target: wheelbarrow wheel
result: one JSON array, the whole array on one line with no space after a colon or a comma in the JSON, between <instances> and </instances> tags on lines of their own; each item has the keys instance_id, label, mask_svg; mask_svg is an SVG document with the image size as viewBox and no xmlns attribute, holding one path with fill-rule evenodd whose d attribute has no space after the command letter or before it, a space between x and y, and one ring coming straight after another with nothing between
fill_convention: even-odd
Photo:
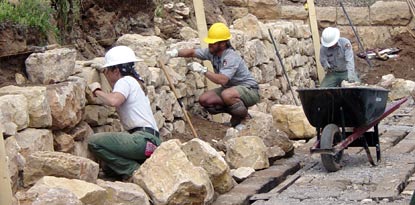
<instances>
[{"instance_id":1,"label":"wheelbarrow wheel","mask_svg":"<svg viewBox=\"0 0 415 205\"><path fill-rule=\"evenodd\" d=\"M329 124L324 127L324 128L322 132L320 144L320 148L325 149L330 149L332 148L340 142L341 142L341 134L338 126L334 124ZM334 172L340 170L341 168L340 161L342 157L343 153L343 150L338 153L334 155L330 154L321 154L321 158L323 165L326 169L326 170L330 172Z\"/></svg>"}]
</instances>

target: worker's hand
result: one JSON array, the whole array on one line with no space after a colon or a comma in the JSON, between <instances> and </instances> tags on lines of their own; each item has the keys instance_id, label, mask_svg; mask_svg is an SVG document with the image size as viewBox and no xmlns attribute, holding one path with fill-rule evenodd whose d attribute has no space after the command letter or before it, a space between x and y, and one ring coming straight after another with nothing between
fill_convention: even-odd
<instances>
[{"instance_id":1,"label":"worker's hand","mask_svg":"<svg viewBox=\"0 0 415 205\"><path fill-rule=\"evenodd\" d=\"M101 90L101 86L100 83L96 82L89 84L88 87L96 98L95 91L100 90Z\"/></svg>"},{"instance_id":2,"label":"worker's hand","mask_svg":"<svg viewBox=\"0 0 415 205\"><path fill-rule=\"evenodd\" d=\"M174 50L166 51L166 53L167 55L172 58L177 57L178 57L178 50L176 49L172 49Z\"/></svg>"},{"instance_id":3,"label":"worker's hand","mask_svg":"<svg viewBox=\"0 0 415 205\"><path fill-rule=\"evenodd\" d=\"M348 72L348 82L352 83L356 82L356 77L354 73L355 72Z\"/></svg>"},{"instance_id":4,"label":"worker's hand","mask_svg":"<svg viewBox=\"0 0 415 205\"><path fill-rule=\"evenodd\" d=\"M207 71L207 67L202 66L201 64L196 62L193 62L186 65L190 68L189 69L195 72L197 72L201 74L205 74Z\"/></svg>"}]
</instances>

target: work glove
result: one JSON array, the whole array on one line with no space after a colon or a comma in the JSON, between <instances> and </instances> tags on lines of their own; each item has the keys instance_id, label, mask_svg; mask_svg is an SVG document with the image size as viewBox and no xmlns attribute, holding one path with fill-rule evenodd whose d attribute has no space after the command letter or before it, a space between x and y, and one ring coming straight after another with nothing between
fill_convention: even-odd
<instances>
[{"instance_id":1,"label":"work glove","mask_svg":"<svg viewBox=\"0 0 415 205\"><path fill-rule=\"evenodd\" d=\"M172 49L174 50L166 51L166 53L167 55L172 58L177 57L178 57L178 50L176 49Z\"/></svg>"},{"instance_id":2,"label":"work glove","mask_svg":"<svg viewBox=\"0 0 415 205\"><path fill-rule=\"evenodd\" d=\"M95 95L95 91L100 90L101 90L101 86L100 83L96 82L89 84L88 87L91 91L93 93L94 97L98 97Z\"/></svg>"},{"instance_id":3,"label":"work glove","mask_svg":"<svg viewBox=\"0 0 415 205\"><path fill-rule=\"evenodd\" d=\"M349 70L348 75L348 81L349 83L353 83L356 82L357 78L354 72L350 72Z\"/></svg>"},{"instance_id":4,"label":"work glove","mask_svg":"<svg viewBox=\"0 0 415 205\"><path fill-rule=\"evenodd\" d=\"M207 71L207 67L202 66L201 64L196 62L191 62L193 63L189 63L186 65L190 68L189 69L195 72L197 72L201 74L205 74Z\"/></svg>"}]
</instances>

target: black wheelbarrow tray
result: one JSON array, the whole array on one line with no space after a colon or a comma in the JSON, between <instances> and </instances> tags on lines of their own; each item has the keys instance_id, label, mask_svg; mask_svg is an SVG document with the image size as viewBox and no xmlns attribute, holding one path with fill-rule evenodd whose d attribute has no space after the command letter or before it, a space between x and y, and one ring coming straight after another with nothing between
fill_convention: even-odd
<instances>
[{"instance_id":1,"label":"black wheelbarrow tray","mask_svg":"<svg viewBox=\"0 0 415 205\"><path fill-rule=\"evenodd\" d=\"M397 109L408 99L404 98L391 104L386 107L388 96L388 90L380 88L356 87L350 88L327 88L305 89L297 89L301 101L304 112L310 124L316 128L317 132L317 139L310 151L312 153L317 153L321 154L322 162L327 171L332 172L341 169L340 161L342 157L344 149L348 147L364 147L369 161L372 165L376 165L370 153L369 147L375 147L376 151L377 163L381 157L380 150L378 125L380 121ZM373 131L367 131L373 128Z\"/></svg>"}]
</instances>

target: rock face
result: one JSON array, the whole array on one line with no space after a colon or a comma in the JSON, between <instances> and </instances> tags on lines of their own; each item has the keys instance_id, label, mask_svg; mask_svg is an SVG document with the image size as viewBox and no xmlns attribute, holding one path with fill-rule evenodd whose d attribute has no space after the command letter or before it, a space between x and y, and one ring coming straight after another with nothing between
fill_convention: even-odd
<instances>
[{"instance_id":1,"label":"rock face","mask_svg":"<svg viewBox=\"0 0 415 205\"><path fill-rule=\"evenodd\" d=\"M27 160L27 163L24 170L24 182L25 186L33 184L39 179L44 176L51 176L64 177L74 179L79 179L94 183L96 182L98 176L99 168L98 164L88 159L80 157L75 156L70 154L58 152L47 152L39 151L31 154Z\"/></svg>"},{"instance_id":2,"label":"rock face","mask_svg":"<svg viewBox=\"0 0 415 205\"><path fill-rule=\"evenodd\" d=\"M133 177L134 182L141 186L149 195L155 204L202 204L207 203L212 200L213 194L213 187L206 172L203 168L195 166L188 160L185 153L181 149L179 140L170 140L162 143L156 150L150 158L145 161L141 166L137 173Z\"/></svg>"},{"instance_id":3,"label":"rock face","mask_svg":"<svg viewBox=\"0 0 415 205\"><path fill-rule=\"evenodd\" d=\"M160 37L154 36L144 36L137 34L127 34L122 36L117 40L116 45L123 45L128 46L135 51L137 57L143 59L145 63L149 66L153 67L158 65L158 57L165 54L166 48L164 41Z\"/></svg>"},{"instance_id":4,"label":"rock face","mask_svg":"<svg viewBox=\"0 0 415 205\"><path fill-rule=\"evenodd\" d=\"M36 200L36 196L40 196L44 195L52 189L59 189L51 192L72 193L70 194L65 194L66 198L68 198L68 202L63 203L66 204L80 204L72 196L73 193L83 204L88 205L100 205L104 204L107 197L107 193L105 189L95 184L86 182L81 180L73 179L69 179L50 176L45 176L38 181L33 187L28 190L26 194L29 196L32 196L32 201Z\"/></svg>"},{"instance_id":5,"label":"rock face","mask_svg":"<svg viewBox=\"0 0 415 205\"><path fill-rule=\"evenodd\" d=\"M19 174L19 171L22 171L25 163L25 159L24 158L20 153L21 149L17 142L15 137L13 136L6 138L5 140L5 149L7 157L7 162L8 166L9 174L11 181L12 190L15 192L17 190ZM1 133L0 132L0 137L3 137Z\"/></svg>"},{"instance_id":6,"label":"rock face","mask_svg":"<svg viewBox=\"0 0 415 205\"><path fill-rule=\"evenodd\" d=\"M107 190L107 197L105 200L105 205L125 204L134 205L150 205L149 198L142 188L136 184L119 182L120 181L113 182L101 180L97 180L97 185Z\"/></svg>"},{"instance_id":7,"label":"rock face","mask_svg":"<svg viewBox=\"0 0 415 205\"><path fill-rule=\"evenodd\" d=\"M188 159L196 166L200 166L205 169L213 185L215 191L219 193L224 193L229 191L233 187L233 183L229 167L226 162L220 154L212 147L207 143L199 139L194 139L182 145L182 149L186 154Z\"/></svg>"},{"instance_id":8,"label":"rock face","mask_svg":"<svg viewBox=\"0 0 415 205\"><path fill-rule=\"evenodd\" d=\"M408 24L412 17L412 15L409 8L407 3L403 1L390 1L392 2L377 1L377 2L373 4L370 8L370 14L371 24L374 25L381 25L386 26L384 25L396 26L400 25L403 26Z\"/></svg>"},{"instance_id":9,"label":"rock face","mask_svg":"<svg viewBox=\"0 0 415 205\"><path fill-rule=\"evenodd\" d=\"M78 199L78 197L73 193L68 191L67 189L42 186L43 187L37 187L33 189L30 190L23 195L23 194L19 193L19 203L21 204L44 205L44 204L53 205L83 205L82 201Z\"/></svg>"},{"instance_id":10,"label":"rock face","mask_svg":"<svg viewBox=\"0 0 415 205\"><path fill-rule=\"evenodd\" d=\"M298 106L290 105L274 105L271 110L275 125L280 129L287 133L291 139L309 139L315 136L316 132L315 128L310 125L303 111L302 107Z\"/></svg>"},{"instance_id":11,"label":"rock face","mask_svg":"<svg viewBox=\"0 0 415 205\"><path fill-rule=\"evenodd\" d=\"M276 2L278 1L272 0L248 0L248 5L249 13L251 13L258 17L259 19L274 20L281 14L281 5Z\"/></svg>"},{"instance_id":12,"label":"rock face","mask_svg":"<svg viewBox=\"0 0 415 205\"><path fill-rule=\"evenodd\" d=\"M25 96L21 95L7 95L3 96L0 96L0 123L3 127L5 135L15 135L17 131L21 130L28 127L29 122L28 107L28 103Z\"/></svg>"},{"instance_id":13,"label":"rock face","mask_svg":"<svg viewBox=\"0 0 415 205\"><path fill-rule=\"evenodd\" d=\"M7 86L0 88L0 96L11 94L20 94L25 96L27 100L28 104L29 119L29 127L38 128L46 128L52 126L52 121L51 110L49 104L47 100L46 87L37 86L29 87Z\"/></svg>"},{"instance_id":14,"label":"rock face","mask_svg":"<svg viewBox=\"0 0 415 205\"><path fill-rule=\"evenodd\" d=\"M43 53L34 53L29 56L26 60L26 70L28 74L30 81L35 83L50 84L65 81L70 75L74 74L75 67L76 51L75 49L61 48L60 49L48 50Z\"/></svg>"},{"instance_id":15,"label":"rock face","mask_svg":"<svg viewBox=\"0 0 415 205\"><path fill-rule=\"evenodd\" d=\"M75 79L77 80L50 85L47 88L47 94L49 103L51 108L52 118L52 129L63 129L69 127L73 127L81 121L83 113L82 110L85 106L86 101L85 97L85 93L86 81L80 78Z\"/></svg>"},{"instance_id":16,"label":"rock face","mask_svg":"<svg viewBox=\"0 0 415 205\"><path fill-rule=\"evenodd\" d=\"M46 129L37 129L29 128L17 133L15 137L17 142L20 147L20 152L26 159L33 153L37 151L54 151L53 142L53 135L51 131Z\"/></svg>"},{"instance_id":17,"label":"rock face","mask_svg":"<svg viewBox=\"0 0 415 205\"><path fill-rule=\"evenodd\" d=\"M244 136L230 139L226 142L226 150L227 148L226 156L226 160L232 168L236 169L242 167L250 167L256 170L265 168L269 167L269 163L268 158L266 152L266 147L263 142L262 139L256 136Z\"/></svg>"}]
</instances>

